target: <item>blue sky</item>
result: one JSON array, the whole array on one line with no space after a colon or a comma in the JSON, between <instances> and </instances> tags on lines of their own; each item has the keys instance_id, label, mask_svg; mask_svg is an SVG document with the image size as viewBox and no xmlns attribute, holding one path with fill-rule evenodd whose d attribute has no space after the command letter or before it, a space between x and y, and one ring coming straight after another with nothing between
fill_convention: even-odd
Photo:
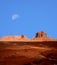
<instances>
[{"instance_id":1,"label":"blue sky","mask_svg":"<svg viewBox=\"0 0 57 65\"><path fill-rule=\"evenodd\" d=\"M48 36L55 38L57 38L57 0L0 0L0 37L2 37L6 35L22 35L23 34L29 37L30 38L36 35L34 34L38 31L45 31L46 32Z\"/></svg>"}]
</instances>

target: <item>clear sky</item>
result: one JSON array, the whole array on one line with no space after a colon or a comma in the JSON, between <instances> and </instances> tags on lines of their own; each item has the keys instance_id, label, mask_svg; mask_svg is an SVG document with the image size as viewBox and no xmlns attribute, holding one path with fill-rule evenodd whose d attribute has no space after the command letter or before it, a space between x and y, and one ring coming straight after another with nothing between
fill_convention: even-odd
<instances>
[{"instance_id":1,"label":"clear sky","mask_svg":"<svg viewBox=\"0 0 57 65\"><path fill-rule=\"evenodd\" d=\"M7 35L20 35L24 34L30 38L34 36L37 31L45 31L48 35L49 36L55 38L57 38L57 0L0 0L0 37Z\"/></svg>"}]
</instances>

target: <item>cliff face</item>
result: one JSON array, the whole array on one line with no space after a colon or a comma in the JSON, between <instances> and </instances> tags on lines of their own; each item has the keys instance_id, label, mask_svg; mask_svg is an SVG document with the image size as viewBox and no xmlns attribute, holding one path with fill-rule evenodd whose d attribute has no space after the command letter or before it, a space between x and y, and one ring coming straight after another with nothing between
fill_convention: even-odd
<instances>
[{"instance_id":1,"label":"cliff face","mask_svg":"<svg viewBox=\"0 0 57 65\"><path fill-rule=\"evenodd\" d=\"M39 42L44 41L57 41L57 39L54 39L46 36L48 35L46 33L42 31L43 32L37 32L34 38L31 38L31 39L25 36L26 35L16 36L5 36L2 38L0 38L0 41L28 41L26 42L33 41L41 41Z\"/></svg>"},{"instance_id":2,"label":"cliff face","mask_svg":"<svg viewBox=\"0 0 57 65\"><path fill-rule=\"evenodd\" d=\"M10 41L14 41L23 40L29 40L26 36L22 35L20 36L4 36L4 37L0 39L0 41L5 41L3 40L8 41L6 40Z\"/></svg>"},{"instance_id":3,"label":"cliff face","mask_svg":"<svg viewBox=\"0 0 57 65\"><path fill-rule=\"evenodd\" d=\"M47 36L47 34L46 33L42 31L43 32L37 32L35 38L42 38L40 37L46 38Z\"/></svg>"},{"instance_id":4,"label":"cliff face","mask_svg":"<svg viewBox=\"0 0 57 65\"><path fill-rule=\"evenodd\" d=\"M55 39L48 37L46 33L42 31L43 32L37 32L35 36L35 37L30 39L25 36L26 35L16 36L4 36L4 37L0 39L0 65L57 65L57 39Z\"/></svg>"}]
</instances>

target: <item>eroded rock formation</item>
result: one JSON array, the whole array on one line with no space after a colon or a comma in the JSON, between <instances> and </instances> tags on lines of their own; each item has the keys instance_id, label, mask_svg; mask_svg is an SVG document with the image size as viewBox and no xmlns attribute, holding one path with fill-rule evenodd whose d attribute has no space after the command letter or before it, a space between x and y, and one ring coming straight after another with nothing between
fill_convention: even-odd
<instances>
[{"instance_id":1,"label":"eroded rock formation","mask_svg":"<svg viewBox=\"0 0 57 65\"><path fill-rule=\"evenodd\" d=\"M45 32L41 31L42 32L37 32L35 38L39 38L43 37L43 38L47 37L47 34Z\"/></svg>"},{"instance_id":2,"label":"eroded rock formation","mask_svg":"<svg viewBox=\"0 0 57 65\"><path fill-rule=\"evenodd\" d=\"M31 39L25 36L26 35L16 36L5 36L0 39L0 41L29 41L27 42L32 41L53 41L57 40L57 39L54 39L50 37L47 37L47 34L45 32L41 31L42 32L37 32L34 38L31 38Z\"/></svg>"},{"instance_id":3,"label":"eroded rock formation","mask_svg":"<svg viewBox=\"0 0 57 65\"><path fill-rule=\"evenodd\" d=\"M16 36L5 36L0 39L0 65L57 65L57 39L52 38L48 37L46 33L42 31L43 32L37 32L35 37L30 39L25 36L26 35Z\"/></svg>"}]
</instances>

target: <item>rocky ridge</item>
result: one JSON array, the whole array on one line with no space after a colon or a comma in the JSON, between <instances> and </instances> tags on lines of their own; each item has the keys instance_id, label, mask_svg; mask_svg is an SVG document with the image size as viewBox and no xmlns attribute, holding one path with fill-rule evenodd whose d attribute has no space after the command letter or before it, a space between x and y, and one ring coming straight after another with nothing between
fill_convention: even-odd
<instances>
[{"instance_id":1,"label":"rocky ridge","mask_svg":"<svg viewBox=\"0 0 57 65\"><path fill-rule=\"evenodd\" d=\"M48 35L44 32L42 30L41 32L37 32L35 36L36 37L31 38L31 39L25 36L26 35L16 36L5 36L1 38L0 37L0 41L29 41L27 42L32 41L57 41L57 39L52 38L47 36Z\"/></svg>"}]
</instances>

